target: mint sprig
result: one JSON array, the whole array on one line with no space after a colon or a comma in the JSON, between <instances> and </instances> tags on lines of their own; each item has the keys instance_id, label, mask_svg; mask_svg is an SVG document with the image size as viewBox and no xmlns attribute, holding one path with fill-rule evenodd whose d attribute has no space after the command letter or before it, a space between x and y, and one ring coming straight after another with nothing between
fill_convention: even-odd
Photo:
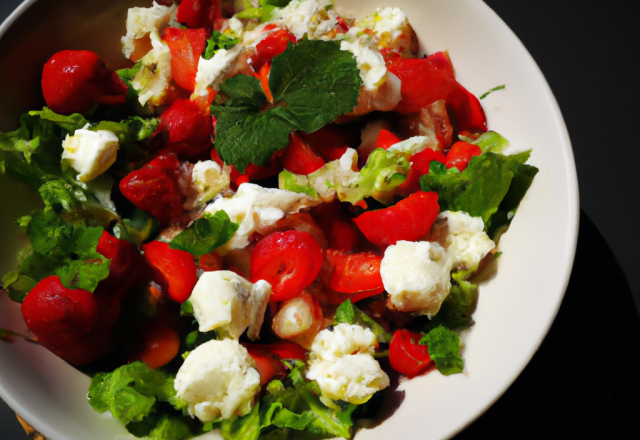
<instances>
[{"instance_id":1,"label":"mint sprig","mask_svg":"<svg viewBox=\"0 0 640 440\"><path fill-rule=\"evenodd\" d=\"M217 117L215 147L224 162L233 165L242 173L249 164L264 165L275 151L285 148L289 141L289 133L296 130L312 133L344 113L350 112L356 105L362 83L356 61L350 52L340 50L339 43L319 40L302 40L297 45L290 44L284 52L274 58L269 78L269 87L275 102L269 105L257 78L241 75L230 78L221 85L221 90L230 98L224 105L211 107L211 114Z\"/></svg>"}]
</instances>

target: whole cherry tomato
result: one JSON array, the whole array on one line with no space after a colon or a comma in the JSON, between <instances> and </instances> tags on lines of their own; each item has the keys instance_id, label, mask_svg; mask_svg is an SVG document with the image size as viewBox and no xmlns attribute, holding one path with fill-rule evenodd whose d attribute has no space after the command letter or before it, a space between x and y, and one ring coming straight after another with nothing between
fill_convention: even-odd
<instances>
[{"instance_id":1,"label":"whole cherry tomato","mask_svg":"<svg viewBox=\"0 0 640 440\"><path fill-rule=\"evenodd\" d=\"M271 301L283 301L295 297L314 281L318 274L322 263L322 254L321 247L310 233L294 230L282 232L273 232L258 242L251 254L251 283L262 279L270 283L272 287Z\"/></svg>"},{"instance_id":2,"label":"whole cherry tomato","mask_svg":"<svg viewBox=\"0 0 640 440\"><path fill-rule=\"evenodd\" d=\"M406 329L402 329L396 331L390 343L389 350L389 359L391 366L394 370L411 378L424 373L428 370L432 363L427 346L418 344L421 337L420 333L415 333Z\"/></svg>"},{"instance_id":3,"label":"whole cherry tomato","mask_svg":"<svg viewBox=\"0 0 640 440\"><path fill-rule=\"evenodd\" d=\"M57 53L44 65L41 82L43 94L48 107L55 112L63 114L80 113L87 113L96 103L113 105L125 102L128 88L115 72L110 71L102 60L94 52L83 50L76 51L66 50Z\"/></svg>"}]
</instances>

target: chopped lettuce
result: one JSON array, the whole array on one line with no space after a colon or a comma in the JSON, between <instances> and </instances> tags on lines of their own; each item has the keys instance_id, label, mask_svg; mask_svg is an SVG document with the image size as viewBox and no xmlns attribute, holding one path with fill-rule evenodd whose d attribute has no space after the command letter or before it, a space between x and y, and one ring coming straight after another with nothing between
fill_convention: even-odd
<instances>
[{"instance_id":1,"label":"chopped lettuce","mask_svg":"<svg viewBox=\"0 0 640 440\"><path fill-rule=\"evenodd\" d=\"M489 131L482 134L475 139L462 135L459 136L461 140L479 146L483 152L501 153L505 148L509 146L508 140L496 132Z\"/></svg>"},{"instance_id":2,"label":"chopped lettuce","mask_svg":"<svg viewBox=\"0 0 640 440\"><path fill-rule=\"evenodd\" d=\"M357 307L348 299L337 308L334 318L335 323L357 324L370 329L376 336L379 343L389 343L391 340L391 335L385 331L383 327Z\"/></svg>"},{"instance_id":3,"label":"chopped lettuce","mask_svg":"<svg viewBox=\"0 0 640 440\"><path fill-rule=\"evenodd\" d=\"M228 242L238 228L238 224L231 222L229 216L223 211L219 211L214 214L205 213L203 217L195 220L192 225L177 235L170 243L171 248L185 251L197 256L200 256L211 252Z\"/></svg>"},{"instance_id":4,"label":"chopped lettuce","mask_svg":"<svg viewBox=\"0 0 640 440\"><path fill-rule=\"evenodd\" d=\"M423 345L427 345L430 357L435 363L437 369L444 375L449 375L463 372L464 362L460 355L460 341L458 335L442 326L438 326L422 337L419 343Z\"/></svg>"},{"instance_id":5,"label":"chopped lettuce","mask_svg":"<svg viewBox=\"0 0 640 440\"><path fill-rule=\"evenodd\" d=\"M478 297L478 290L476 285L466 280L467 272L454 272L452 276L451 290L443 302L439 311L432 319L428 321L423 330L428 331L441 325L449 329L465 328L473 325L472 315L476 308Z\"/></svg>"},{"instance_id":6,"label":"chopped lettuce","mask_svg":"<svg viewBox=\"0 0 640 440\"><path fill-rule=\"evenodd\" d=\"M206 47L204 52L202 56L205 60L209 60L221 49L229 50L230 49L241 41L241 39L232 37L228 35L222 33L214 29L212 36L206 43Z\"/></svg>"}]
</instances>

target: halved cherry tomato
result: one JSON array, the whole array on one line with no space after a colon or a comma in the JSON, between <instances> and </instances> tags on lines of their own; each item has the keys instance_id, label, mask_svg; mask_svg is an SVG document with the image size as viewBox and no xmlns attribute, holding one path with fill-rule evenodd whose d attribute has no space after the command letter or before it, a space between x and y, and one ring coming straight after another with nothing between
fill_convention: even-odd
<instances>
[{"instance_id":1,"label":"halved cherry tomato","mask_svg":"<svg viewBox=\"0 0 640 440\"><path fill-rule=\"evenodd\" d=\"M176 18L178 22L183 23L190 29L207 28L213 28L216 23L220 21L222 15L221 4L220 0L182 0L177 10L177 14Z\"/></svg>"},{"instance_id":2,"label":"halved cherry tomato","mask_svg":"<svg viewBox=\"0 0 640 440\"><path fill-rule=\"evenodd\" d=\"M223 266L223 256L215 251L204 255L199 258L198 267L206 271L211 271L222 270Z\"/></svg>"},{"instance_id":3,"label":"halved cherry tomato","mask_svg":"<svg viewBox=\"0 0 640 440\"><path fill-rule=\"evenodd\" d=\"M142 331L142 336L144 343L144 349L130 360L143 360L150 368L155 369L163 366L167 364L177 356L180 346L180 339L176 331L163 325L158 325L154 326L147 326Z\"/></svg>"},{"instance_id":4,"label":"halved cherry tomato","mask_svg":"<svg viewBox=\"0 0 640 440\"><path fill-rule=\"evenodd\" d=\"M296 133L292 131L289 138L289 143L280 157L280 162L284 168L293 173L307 175L319 169L325 164L324 160L313 151L305 141Z\"/></svg>"},{"instance_id":5,"label":"halved cherry tomato","mask_svg":"<svg viewBox=\"0 0 640 440\"><path fill-rule=\"evenodd\" d=\"M111 297L120 298L125 297L135 285L139 285L146 284L150 277L149 267L145 260L135 246L128 241L119 239L104 231L98 243L96 250L106 258L110 260L108 277L100 282L96 291L103 292Z\"/></svg>"},{"instance_id":6,"label":"halved cherry tomato","mask_svg":"<svg viewBox=\"0 0 640 440\"><path fill-rule=\"evenodd\" d=\"M381 148L386 150L393 145L402 141L401 139L388 130L384 129L381 129L376 140L375 148Z\"/></svg>"},{"instance_id":7,"label":"halved cherry tomato","mask_svg":"<svg viewBox=\"0 0 640 440\"><path fill-rule=\"evenodd\" d=\"M158 284L168 293L171 299L181 304L188 299L197 281L197 269L193 256L187 252L180 250L170 248L168 243L157 241L153 241L142 245L145 257L151 266L153 273L153 279Z\"/></svg>"},{"instance_id":8,"label":"halved cherry tomato","mask_svg":"<svg viewBox=\"0 0 640 440\"><path fill-rule=\"evenodd\" d=\"M79 113L87 113L96 103L113 105L125 102L128 88L118 75L107 68L104 62L94 52L83 50L76 51L66 50L54 54L43 67L41 84L44 97L48 107L55 112L64 114Z\"/></svg>"},{"instance_id":9,"label":"halved cherry tomato","mask_svg":"<svg viewBox=\"0 0 640 440\"><path fill-rule=\"evenodd\" d=\"M143 167L130 173L121 180L119 186L121 193L137 207L152 214L162 226L167 226L178 221L183 214L182 198L177 181L180 164L174 153L162 153Z\"/></svg>"},{"instance_id":10,"label":"halved cherry tomato","mask_svg":"<svg viewBox=\"0 0 640 440\"><path fill-rule=\"evenodd\" d=\"M283 301L294 297L315 280L322 264L322 252L319 244L309 233L300 231L292 230L283 232L273 232L258 242L251 254L251 283L263 279L270 283L272 287L271 301Z\"/></svg>"},{"instance_id":11,"label":"halved cherry tomato","mask_svg":"<svg viewBox=\"0 0 640 440\"><path fill-rule=\"evenodd\" d=\"M193 92L195 85L195 80L200 56L204 50L205 44L208 37L209 33L206 29L183 29L170 27L165 30L163 39L168 45L171 55L171 73L174 80L178 85L188 91Z\"/></svg>"},{"instance_id":12,"label":"halved cherry tomato","mask_svg":"<svg viewBox=\"0 0 640 440\"><path fill-rule=\"evenodd\" d=\"M430 167L430 163L434 160L444 164L446 163L446 159L445 155L430 148L426 148L426 149L418 153L413 154L410 158L411 168L410 172L406 179L398 188L400 194L408 195L420 191L420 177L429 173Z\"/></svg>"},{"instance_id":13,"label":"halved cherry tomato","mask_svg":"<svg viewBox=\"0 0 640 440\"><path fill-rule=\"evenodd\" d=\"M391 366L394 370L411 378L423 374L428 370L432 363L427 346L418 344L421 337L420 333L415 333L406 329L402 329L396 331L390 343L389 350L389 359Z\"/></svg>"},{"instance_id":14,"label":"halved cherry tomato","mask_svg":"<svg viewBox=\"0 0 640 440\"><path fill-rule=\"evenodd\" d=\"M429 232L432 224L439 212L438 195L434 192L427 192L419 191L402 200L395 205L384 209L365 212L353 220L370 242L382 247L395 244L399 240L415 241L425 237Z\"/></svg>"},{"instance_id":15,"label":"halved cherry tomato","mask_svg":"<svg viewBox=\"0 0 640 440\"><path fill-rule=\"evenodd\" d=\"M156 134L162 132L168 132L169 138L165 147L179 155L183 155L190 159L212 148L212 145L210 137L213 131L210 115L206 112L202 112L196 103L188 99L178 99L172 103L170 107L160 116L160 123L156 130Z\"/></svg>"},{"instance_id":16,"label":"halved cherry tomato","mask_svg":"<svg viewBox=\"0 0 640 440\"><path fill-rule=\"evenodd\" d=\"M462 141L458 141L453 144L446 158L446 168L449 169L455 166L460 172L464 171L467 167L469 162L473 156L477 156L482 154L482 150L479 146Z\"/></svg>"},{"instance_id":17,"label":"halved cherry tomato","mask_svg":"<svg viewBox=\"0 0 640 440\"><path fill-rule=\"evenodd\" d=\"M365 252L352 254L348 254L338 250L330 249L326 251L327 258L334 268L329 284L330 288L338 292L349 293L379 289L383 287L382 279L380 273L380 266L382 257L372 252Z\"/></svg>"},{"instance_id":18,"label":"halved cherry tomato","mask_svg":"<svg viewBox=\"0 0 640 440\"><path fill-rule=\"evenodd\" d=\"M328 124L313 133L299 133L303 140L327 162L339 159L346 151L349 146L354 147L360 144L360 128L352 124L345 124L341 125L333 124Z\"/></svg>"},{"instance_id":19,"label":"halved cherry tomato","mask_svg":"<svg viewBox=\"0 0 640 440\"><path fill-rule=\"evenodd\" d=\"M257 55L253 56L251 60L255 71L259 71L264 64L272 61L273 58L285 51L289 42L295 43L297 42L296 37L291 34L285 29L280 29L272 32L260 41L256 46Z\"/></svg>"},{"instance_id":20,"label":"halved cherry tomato","mask_svg":"<svg viewBox=\"0 0 640 440\"><path fill-rule=\"evenodd\" d=\"M260 374L260 386L263 387L275 376L284 376L286 373L286 369L282 361L278 359L268 352L268 351L260 349L248 349L249 354L255 362Z\"/></svg>"}]
</instances>

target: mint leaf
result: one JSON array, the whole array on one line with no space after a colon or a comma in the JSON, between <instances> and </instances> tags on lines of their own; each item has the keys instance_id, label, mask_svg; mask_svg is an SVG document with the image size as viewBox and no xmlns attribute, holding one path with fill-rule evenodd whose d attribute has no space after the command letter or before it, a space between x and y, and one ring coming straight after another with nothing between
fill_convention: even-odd
<instances>
[{"instance_id":1,"label":"mint leaf","mask_svg":"<svg viewBox=\"0 0 640 440\"><path fill-rule=\"evenodd\" d=\"M313 132L339 116L350 111L355 107L362 82L355 59L350 52L340 50L339 43L319 40L304 40L295 45L290 44L284 52L274 58L269 78L269 85L275 103L263 109L266 99L257 78L241 75L229 79L221 85L221 89L230 99L223 106L211 106L211 113L217 118L215 146L225 163L232 164L242 173L250 163L263 166L275 151L285 148L289 141L289 133L295 130Z\"/></svg>"},{"instance_id":2,"label":"mint leaf","mask_svg":"<svg viewBox=\"0 0 640 440\"><path fill-rule=\"evenodd\" d=\"M464 362L459 354L460 348L460 341L458 335L442 326L438 326L422 337L419 343L423 345L427 345L430 357L434 361L437 368L443 375L449 375L463 372Z\"/></svg>"},{"instance_id":3,"label":"mint leaf","mask_svg":"<svg viewBox=\"0 0 640 440\"><path fill-rule=\"evenodd\" d=\"M231 222L225 211L219 211L214 214L205 213L203 217L196 219L191 226L177 235L170 243L170 248L182 250L190 253L193 255L200 256L211 252L229 241L238 228L238 224Z\"/></svg>"}]
</instances>

